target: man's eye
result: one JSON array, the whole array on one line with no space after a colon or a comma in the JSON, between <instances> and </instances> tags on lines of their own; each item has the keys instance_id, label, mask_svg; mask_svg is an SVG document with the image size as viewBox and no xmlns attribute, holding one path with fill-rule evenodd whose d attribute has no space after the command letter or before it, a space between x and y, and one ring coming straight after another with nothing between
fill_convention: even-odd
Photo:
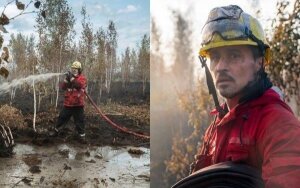
<instances>
[{"instance_id":1,"label":"man's eye","mask_svg":"<svg viewBox=\"0 0 300 188\"><path fill-rule=\"evenodd\" d=\"M233 59L239 58L241 56L239 54L233 53L231 55L230 53L230 58Z\"/></svg>"},{"instance_id":2,"label":"man's eye","mask_svg":"<svg viewBox=\"0 0 300 188\"><path fill-rule=\"evenodd\" d=\"M210 57L211 61L217 62L219 60L219 56L212 56Z\"/></svg>"}]
</instances>

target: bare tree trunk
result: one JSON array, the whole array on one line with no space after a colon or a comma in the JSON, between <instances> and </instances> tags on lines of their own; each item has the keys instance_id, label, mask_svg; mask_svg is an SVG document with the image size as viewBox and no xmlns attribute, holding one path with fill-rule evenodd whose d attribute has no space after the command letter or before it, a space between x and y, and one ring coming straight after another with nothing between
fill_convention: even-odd
<instances>
[{"instance_id":1,"label":"bare tree trunk","mask_svg":"<svg viewBox=\"0 0 300 188\"><path fill-rule=\"evenodd\" d=\"M33 78L33 88L34 102L34 109L33 124L33 128L36 133L36 126L35 128L36 118L36 98L35 83Z\"/></svg>"},{"instance_id":2,"label":"bare tree trunk","mask_svg":"<svg viewBox=\"0 0 300 188\"><path fill-rule=\"evenodd\" d=\"M106 66L105 70L106 68L105 73L105 86L108 91L108 69Z\"/></svg>"},{"instance_id":3,"label":"bare tree trunk","mask_svg":"<svg viewBox=\"0 0 300 188\"><path fill-rule=\"evenodd\" d=\"M58 75L57 77L57 81L56 94L56 98L55 107L56 109L58 105L59 91L59 85L60 79ZM58 72L61 72L62 56L62 45L60 41L60 46L59 59Z\"/></svg>"},{"instance_id":4,"label":"bare tree trunk","mask_svg":"<svg viewBox=\"0 0 300 188\"><path fill-rule=\"evenodd\" d=\"M88 92L89 90L89 85L87 85L85 89L85 92Z\"/></svg>"},{"instance_id":5,"label":"bare tree trunk","mask_svg":"<svg viewBox=\"0 0 300 188\"><path fill-rule=\"evenodd\" d=\"M15 92L17 90L14 88L11 89L10 100L10 105L12 105L12 102L15 96Z\"/></svg>"},{"instance_id":6,"label":"bare tree trunk","mask_svg":"<svg viewBox=\"0 0 300 188\"><path fill-rule=\"evenodd\" d=\"M58 75L57 77L56 90L56 97L55 104L55 108L57 108L58 104L59 90L59 84L60 80Z\"/></svg>"},{"instance_id":7,"label":"bare tree trunk","mask_svg":"<svg viewBox=\"0 0 300 188\"><path fill-rule=\"evenodd\" d=\"M38 94L39 92L38 97L38 112L40 110L41 96L41 92L39 90Z\"/></svg>"},{"instance_id":8,"label":"bare tree trunk","mask_svg":"<svg viewBox=\"0 0 300 188\"><path fill-rule=\"evenodd\" d=\"M113 58L111 55L110 64L109 76L108 89L108 93L110 93L111 85L112 75L113 69L112 71L113 65Z\"/></svg>"},{"instance_id":9,"label":"bare tree trunk","mask_svg":"<svg viewBox=\"0 0 300 188\"><path fill-rule=\"evenodd\" d=\"M100 79L99 90L99 97L98 102L100 105L102 94L102 82L103 78L101 75Z\"/></svg>"},{"instance_id":10,"label":"bare tree trunk","mask_svg":"<svg viewBox=\"0 0 300 188\"><path fill-rule=\"evenodd\" d=\"M142 85L143 87L142 88L143 96L145 96L146 84L146 79L143 79L143 84Z\"/></svg>"},{"instance_id":11,"label":"bare tree trunk","mask_svg":"<svg viewBox=\"0 0 300 188\"><path fill-rule=\"evenodd\" d=\"M56 91L56 80L53 80L50 94L50 102L52 106L53 104L54 98L53 91Z\"/></svg>"}]
</instances>

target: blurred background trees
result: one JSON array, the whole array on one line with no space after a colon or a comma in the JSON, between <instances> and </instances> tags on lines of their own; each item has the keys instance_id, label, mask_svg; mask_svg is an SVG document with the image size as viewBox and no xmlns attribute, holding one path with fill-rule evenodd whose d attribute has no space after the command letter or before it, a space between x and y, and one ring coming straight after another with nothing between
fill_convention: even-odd
<instances>
[{"instance_id":1,"label":"blurred background trees","mask_svg":"<svg viewBox=\"0 0 300 188\"><path fill-rule=\"evenodd\" d=\"M166 44L168 48L172 48L171 59L166 58L164 48L162 33L155 19L152 17L151 26L151 137L151 187L169 187L182 178L188 175L189 170L189 166L201 143L203 135L207 127L212 120L209 113L214 107L211 97L208 93L204 74L195 73L196 68L195 65L199 63L195 57L197 52L193 48L193 40L200 40L193 38L194 34L191 28L191 24L198 24L189 20L188 16L184 17L179 11L170 10L172 13L172 22L174 26L174 37L171 43ZM287 9L290 1L280 0L277 4L277 14L270 20L272 23L271 28L268 28L267 37L272 50L272 58L271 63L267 70L271 79L276 86L280 87L285 94L285 98L299 119L300 99L300 34L300 0L293 1L292 10ZM257 7L251 7L255 8L256 16L260 16L260 9ZM194 35L199 37L199 32ZM170 66L168 61L173 61Z\"/></svg>"},{"instance_id":2,"label":"blurred background trees","mask_svg":"<svg viewBox=\"0 0 300 188\"><path fill-rule=\"evenodd\" d=\"M277 4L277 15L272 21L272 27L274 32L272 36L269 36L269 43L271 47L272 51L272 62L269 67L268 72L272 81L276 85L281 88L284 93L286 97L285 99L292 108L295 114L300 117L300 53L300 1L296 0L292 6L292 10L290 13L287 9L287 6L291 3L288 1L279 1Z\"/></svg>"}]
</instances>

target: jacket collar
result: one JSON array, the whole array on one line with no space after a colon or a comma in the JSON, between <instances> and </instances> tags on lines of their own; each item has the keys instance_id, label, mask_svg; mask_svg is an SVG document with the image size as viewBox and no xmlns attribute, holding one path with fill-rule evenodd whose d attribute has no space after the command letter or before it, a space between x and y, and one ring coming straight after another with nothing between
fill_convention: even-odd
<instances>
[{"instance_id":1,"label":"jacket collar","mask_svg":"<svg viewBox=\"0 0 300 188\"><path fill-rule=\"evenodd\" d=\"M293 113L289 106L282 100L282 96L280 91L279 88L272 87L264 92L263 95L250 101L243 103L238 104L237 106L227 112L224 117L220 118L217 110L215 109L211 110L211 115L217 115L217 117L218 117L216 122L218 125L223 124L232 120L244 113L255 107L260 106L264 106L268 104L274 104L276 103L282 106L286 109L292 113ZM222 109L228 109L226 103L222 104Z\"/></svg>"}]
</instances>

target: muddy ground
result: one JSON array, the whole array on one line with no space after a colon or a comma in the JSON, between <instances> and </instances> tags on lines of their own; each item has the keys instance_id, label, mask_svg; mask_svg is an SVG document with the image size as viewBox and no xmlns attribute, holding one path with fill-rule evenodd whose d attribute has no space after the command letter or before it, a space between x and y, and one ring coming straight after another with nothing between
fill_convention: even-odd
<instances>
[{"instance_id":1,"label":"muddy ground","mask_svg":"<svg viewBox=\"0 0 300 188\"><path fill-rule=\"evenodd\" d=\"M33 116L32 109L29 104L33 102L30 95L22 95L15 98L10 105L7 104L9 100L4 98L0 98L0 108L5 106L4 112L6 116L1 116L0 121L10 125L12 130L16 144L13 157L0 159L0 187L26 186L49 187L150 187L150 140L137 137L117 130L99 116L91 104L87 102L85 110L86 138L84 142L78 139L75 133L73 120L71 119L57 137L49 137L48 134L50 129L55 125L61 106L56 109L49 105L41 106L36 118L36 133L33 128ZM150 113L149 102L141 102L133 104L126 104L126 102L109 102L99 105L102 111L114 122L129 129L142 134L150 135ZM4 118L11 118L14 120L9 121ZM12 114L18 114L16 117Z\"/></svg>"},{"instance_id":2,"label":"muddy ground","mask_svg":"<svg viewBox=\"0 0 300 188\"><path fill-rule=\"evenodd\" d=\"M18 144L14 148L15 155L10 158L0 158L0 187L85 187L133 187L140 188L149 187L150 183L149 173L150 159L150 152L149 148L117 147L106 146L102 147L92 146L83 147L79 145L65 143L48 146L38 146L30 144Z\"/></svg>"}]
</instances>

